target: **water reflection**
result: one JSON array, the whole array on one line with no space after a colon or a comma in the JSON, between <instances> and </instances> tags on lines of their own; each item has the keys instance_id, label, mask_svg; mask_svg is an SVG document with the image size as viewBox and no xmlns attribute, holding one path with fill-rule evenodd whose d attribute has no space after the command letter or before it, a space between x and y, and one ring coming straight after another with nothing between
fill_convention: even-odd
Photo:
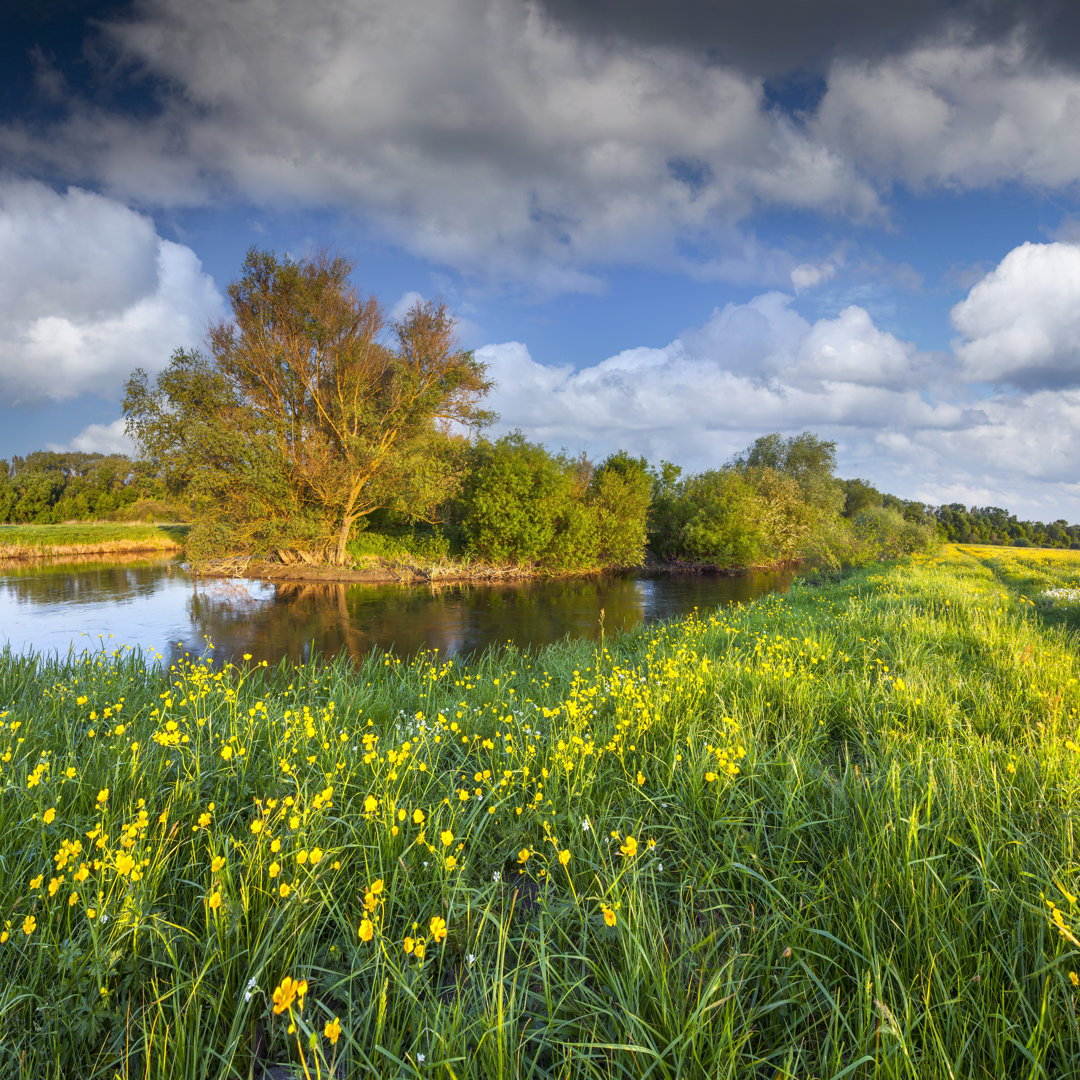
<instances>
[{"instance_id":1,"label":"water reflection","mask_svg":"<svg viewBox=\"0 0 1080 1080\"><path fill-rule=\"evenodd\" d=\"M270 661L307 659L314 650L328 657L342 652L359 659L375 648L391 648L410 656L423 649L438 649L442 656L465 655L508 641L533 648L567 636L599 637L601 609L606 633L720 604L744 601L789 585L791 573L730 578L709 576L603 577L515 585L369 586L334 584L274 584L248 580L193 581L174 558L160 558L0 570L0 634L15 650L60 651L124 644L141 646L171 661L181 652L203 653L207 639L213 641L215 662L236 659L246 653Z\"/></svg>"}]
</instances>

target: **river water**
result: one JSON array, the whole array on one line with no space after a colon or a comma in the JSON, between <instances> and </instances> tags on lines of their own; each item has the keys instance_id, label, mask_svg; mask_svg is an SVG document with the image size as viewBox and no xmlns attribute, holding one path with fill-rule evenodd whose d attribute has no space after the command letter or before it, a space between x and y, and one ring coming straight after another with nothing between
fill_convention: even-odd
<instances>
[{"instance_id":1,"label":"river water","mask_svg":"<svg viewBox=\"0 0 1080 1080\"><path fill-rule=\"evenodd\" d=\"M522 647L537 647L567 636L598 638L602 608L606 633L652 621L748 600L790 585L791 572L728 577L712 575L605 576L509 585L381 586L359 585L286 585L240 579L194 581L175 557L0 567L0 642L17 652L66 653L131 646L170 662L183 653L202 654L211 640L215 664L239 659L245 654L274 663L284 657L304 661L315 652L328 658L343 652L360 659L375 649L392 649L405 657L433 648L443 657L468 655L510 640Z\"/></svg>"}]
</instances>

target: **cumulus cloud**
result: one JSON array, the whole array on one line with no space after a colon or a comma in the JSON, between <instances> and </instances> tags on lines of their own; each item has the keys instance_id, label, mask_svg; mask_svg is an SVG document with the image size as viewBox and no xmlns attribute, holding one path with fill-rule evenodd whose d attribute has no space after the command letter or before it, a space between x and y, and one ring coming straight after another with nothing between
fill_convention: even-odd
<instances>
[{"instance_id":1,"label":"cumulus cloud","mask_svg":"<svg viewBox=\"0 0 1080 1080\"><path fill-rule=\"evenodd\" d=\"M746 223L774 207L869 222L888 218L887 194L898 181L917 188L990 186L1007 180L1058 188L1080 181L1080 70L1052 47L1071 6L1056 1L1054 18L1020 17L1004 0L974 0L949 6L918 0L916 8L833 0L825 12L783 0L755 8L677 2L659 18L655 5L501 0L399 0L233 3L210 0L144 0L129 13L98 24L117 71L133 71L158 94L156 111L132 116L87 98L72 98L62 120L48 126L0 125L0 149L12 162L101 186L122 200L179 207L237 195L263 205L291 203L353 211L420 256L486 279L517 281L540 293L600 291L604 266L630 263L765 287L810 288L829 277L831 266L757 243ZM756 65L738 62L754 53L751 38L778 63L787 44L841 42L820 55L821 87L801 109L779 103Z\"/></svg>"},{"instance_id":2,"label":"cumulus cloud","mask_svg":"<svg viewBox=\"0 0 1080 1080\"><path fill-rule=\"evenodd\" d=\"M164 367L174 349L200 342L209 321L223 314L222 298L190 248L159 238L150 219L109 198L73 187L61 194L38 182L0 181L0 404L18 406L73 399L87 392L117 398L125 378L138 366L152 372Z\"/></svg>"},{"instance_id":3,"label":"cumulus cloud","mask_svg":"<svg viewBox=\"0 0 1080 1080\"><path fill-rule=\"evenodd\" d=\"M535 362L521 343L487 346L477 351L498 384L491 401L504 430L520 427L551 445L579 446L586 437L590 451L603 454L620 446L654 458L665 457L698 468L718 465L758 434L774 429L799 430L808 427L870 431L893 426L940 427L958 423L962 411L948 404L927 404L920 392L928 361L912 347L876 327L865 310L852 306L833 318L810 323L792 309L790 296L771 292L744 304L720 308L703 327L686 333L662 348L631 349L580 370Z\"/></svg>"},{"instance_id":4,"label":"cumulus cloud","mask_svg":"<svg viewBox=\"0 0 1080 1080\"><path fill-rule=\"evenodd\" d=\"M808 321L793 309L793 297L774 292L716 310L703 326L686 332L662 348L631 348L583 369L537 362L523 343L489 345L477 351L498 383L490 403L500 414L499 432L520 428L534 439L598 457L621 447L655 462L667 458L693 470L719 466L761 434L776 430L789 434L809 429L838 442L840 474L863 477L896 494L931 502L997 503L1034 517L1080 519L1080 488L1074 464L1080 457L1080 391L1022 393L1006 390L990 395L963 386L963 359L923 352L876 326L866 310L853 304L834 317Z\"/></svg>"},{"instance_id":5,"label":"cumulus cloud","mask_svg":"<svg viewBox=\"0 0 1080 1080\"><path fill-rule=\"evenodd\" d=\"M547 291L596 291L602 284L590 266L615 262L678 266L683 238L730 237L732 226L762 206L778 205L868 218L878 212L876 195L850 164L769 103L761 80L668 46L604 44L565 30L538 5L506 0L383 0L361 6L342 0L299 6L289 0L224 5L212 0L147 0L131 17L108 24L107 35L119 57L168 86L157 118L131 118L76 100L64 122L42 139L39 131L9 125L0 132L0 146L26 167L75 171L119 196L167 205L201 202L237 190L258 203L287 199L353 210L380 224L416 253L469 272L517 277ZM795 259L769 250L758 264L730 268L742 281L786 283ZM722 257L709 268L718 277L728 271Z\"/></svg>"},{"instance_id":6,"label":"cumulus cloud","mask_svg":"<svg viewBox=\"0 0 1080 1080\"><path fill-rule=\"evenodd\" d=\"M65 444L49 443L46 448L55 451L77 451L87 453L120 454L135 456L135 444L126 434L124 418L120 418L107 424L89 424Z\"/></svg>"},{"instance_id":7,"label":"cumulus cloud","mask_svg":"<svg viewBox=\"0 0 1080 1080\"><path fill-rule=\"evenodd\" d=\"M1026 243L1010 251L997 267L974 285L966 298L951 310L953 326L965 337L954 346L969 379L1034 387L1054 387L1080 384L1080 244L1057 242L1049 244Z\"/></svg>"},{"instance_id":8,"label":"cumulus cloud","mask_svg":"<svg viewBox=\"0 0 1080 1080\"><path fill-rule=\"evenodd\" d=\"M856 163L860 173L887 185L898 180L918 189L930 187L979 188L1010 179L1046 188L1073 185L1080 177L1080 145L1074 135L1080 122L1080 73L1072 66L1037 61L1024 34L1001 41L976 45L963 36L918 46L880 60L841 59L828 69L827 89L810 124L811 131L841 159Z\"/></svg>"},{"instance_id":9,"label":"cumulus cloud","mask_svg":"<svg viewBox=\"0 0 1080 1080\"><path fill-rule=\"evenodd\" d=\"M836 272L836 266L832 261L819 264L803 263L796 266L790 273L791 283L797 293L814 287L834 277Z\"/></svg>"}]
</instances>

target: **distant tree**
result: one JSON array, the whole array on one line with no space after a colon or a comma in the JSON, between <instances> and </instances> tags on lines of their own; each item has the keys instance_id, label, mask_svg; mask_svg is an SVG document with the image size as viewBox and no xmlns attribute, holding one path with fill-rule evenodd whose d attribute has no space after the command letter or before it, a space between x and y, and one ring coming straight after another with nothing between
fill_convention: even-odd
<instances>
[{"instance_id":1,"label":"distant tree","mask_svg":"<svg viewBox=\"0 0 1080 1080\"><path fill-rule=\"evenodd\" d=\"M882 506L882 494L867 481L860 479L841 480L845 500L842 512L844 516L850 518L862 510Z\"/></svg>"},{"instance_id":2,"label":"distant tree","mask_svg":"<svg viewBox=\"0 0 1080 1080\"><path fill-rule=\"evenodd\" d=\"M206 548L295 551L344 563L349 535L356 521L378 508L393 507L419 520L431 515L459 481L455 429L479 426L491 418L478 404L490 386L483 364L456 343L453 319L443 304L419 303L390 328L376 299L361 299L348 280L353 266L346 258L322 255L296 262L252 249L244 263L242 276L227 289L233 316L211 328L207 338L209 356L180 350L153 383L141 369L128 380L123 408L129 434L176 488L188 486L195 497L196 523L192 540Z\"/></svg>"}]
</instances>

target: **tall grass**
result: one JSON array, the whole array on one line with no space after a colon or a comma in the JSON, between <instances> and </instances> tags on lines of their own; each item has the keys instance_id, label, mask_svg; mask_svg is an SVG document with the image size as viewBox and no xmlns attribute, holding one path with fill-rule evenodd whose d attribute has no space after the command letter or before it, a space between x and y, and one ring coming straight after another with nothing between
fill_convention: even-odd
<instances>
[{"instance_id":1,"label":"tall grass","mask_svg":"<svg viewBox=\"0 0 1080 1080\"><path fill-rule=\"evenodd\" d=\"M180 664L166 672L128 650L79 661L0 656L0 922L0 1075L32 1077L245 1077L272 1076L609 1077L1061 1077L1080 1073L1078 867L1073 815L1080 789L1078 636L1021 596L1010 567L947 548L944 556L856 573L843 582L588 643L572 641L531 654L508 647L466 664L378 655L357 667Z\"/></svg>"}]
</instances>

